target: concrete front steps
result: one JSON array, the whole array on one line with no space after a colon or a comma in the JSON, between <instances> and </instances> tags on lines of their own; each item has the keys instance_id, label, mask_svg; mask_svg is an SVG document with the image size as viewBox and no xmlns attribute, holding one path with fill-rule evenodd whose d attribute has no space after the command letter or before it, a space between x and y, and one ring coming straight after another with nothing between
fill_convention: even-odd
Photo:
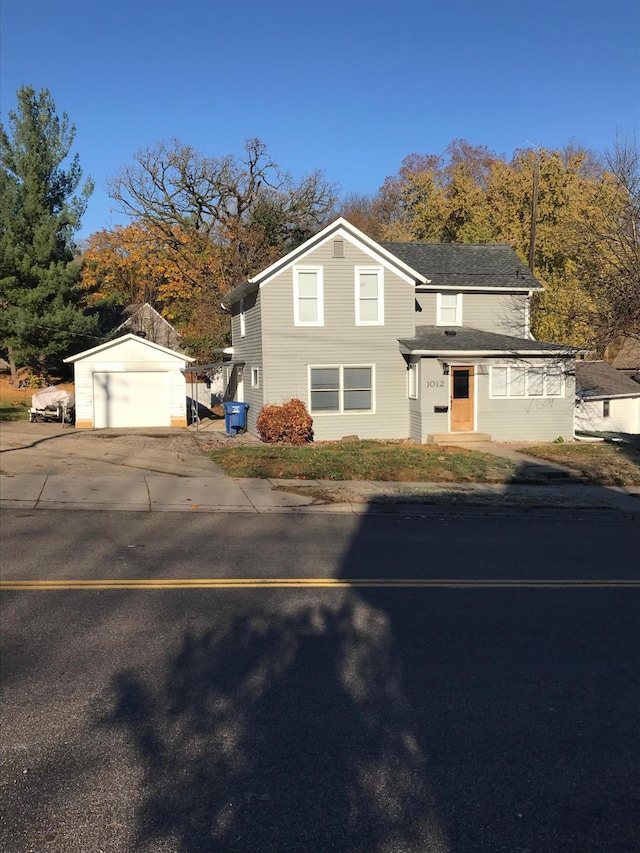
<instances>
[{"instance_id":1,"label":"concrete front steps","mask_svg":"<svg viewBox=\"0 0 640 853\"><path fill-rule=\"evenodd\" d=\"M429 444L457 446L462 446L491 442L491 435L486 433L476 432L456 432L452 433L428 434L425 441Z\"/></svg>"}]
</instances>

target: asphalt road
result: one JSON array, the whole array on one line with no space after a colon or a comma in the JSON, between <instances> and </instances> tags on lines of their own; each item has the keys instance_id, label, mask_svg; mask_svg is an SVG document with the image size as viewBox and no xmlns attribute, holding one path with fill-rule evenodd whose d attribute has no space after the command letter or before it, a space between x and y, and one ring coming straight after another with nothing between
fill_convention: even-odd
<instances>
[{"instance_id":1,"label":"asphalt road","mask_svg":"<svg viewBox=\"0 0 640 853\"><path fill-rule=\"evenodd\" d=\"M623 519L401 517L204 515L6 510L2 523L2 582L56 580L60 588L1 591L2 735L0 849L5 853L160 851L403 853L636 853L639 846L640 664L639 577L640 523ZM265 583L248 589L210 586L215 580L261 578ZM270 579L307 579L303 588L269 589ZM65 580L102 582L92 589L68 589ZM209 579L210 588L183 588L192 579ZM126 581L139 580L139 588L117 588Z\"/></svg>"}]
</instances>

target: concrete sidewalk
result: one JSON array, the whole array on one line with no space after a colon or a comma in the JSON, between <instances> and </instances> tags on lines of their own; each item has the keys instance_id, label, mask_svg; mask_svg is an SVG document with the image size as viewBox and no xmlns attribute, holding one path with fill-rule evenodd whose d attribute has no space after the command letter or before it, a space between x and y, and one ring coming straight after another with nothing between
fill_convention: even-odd
<instances>
[{"instance_id":1,"label":"concrete sidewalk","mask_svg":"<svg viewBox=\"0 0 640 853\"><path fill-rule=\"evenodd\" d=\"M4 508L38 509L107 510L157 512L176 511L221 513L368 513L375 512L430 513L448 510L482 513L494 510L546 514L562 510L623 512L626 516L640 519L640 489L608 488L579 484L545 485L490 484L394 483L389 482L235 479L224 476L183 477L133 473L128 476L79 476L35 474L4 475L0 477L0 505Z\"/></svg>"}]
</instances>

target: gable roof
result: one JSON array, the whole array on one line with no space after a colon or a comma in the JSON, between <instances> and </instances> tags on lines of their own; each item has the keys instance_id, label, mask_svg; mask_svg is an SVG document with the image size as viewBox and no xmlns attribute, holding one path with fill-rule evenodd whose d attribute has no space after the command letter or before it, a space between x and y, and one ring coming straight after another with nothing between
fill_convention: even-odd
<instances>
[{"instance_id":1,"label":"gable roof","mask_svg":"<svg viewBox=\"0 0 640 853\"><path fill-rule=\"evenodd\" d=\"M323 243L337 237L343 237L371 256L375 257L376 261L391 269L402 278L413 285L429 283L427 278L400 257L372 239L351 224L345 218L340 217L303 243L265 269L250 278L235 288L222 299L222 306L226 308L258 288L263 286L285 269L319 247Z\"/></svg>"},{"instance_id":2,"label":"gable roof","mask_svg":"<svg viewBox=\"0 0 640 853\"><path fill-rule=\"evenodd\" d=\"M574 356L577 350L573 348L551 343L487 332L465 327L417 326L415 338L399 340L401 352L432 355L443 354L522 355L551 355Z\"/></svg>"},{"instance_id":3,"label":"gable roof","mask_svg":"<svg viewBox=\"0 0 640 853\"><path fill-rule=\"evenodd\" d=\"M134 324L138 320L160 322L164 325L179 338L181 335L169 321L164 318L150 303L146 302L129 314L126 318L113 332L117 332L125 328Z\"/></svg>"},{"instance_id":4,"label":"gable roof","mask_svg":"<svg viewBox=\"0 0 640 853\"><path fill-rule=\"evenodd\" d=\"M576 366L576 395L583 399L605 399L623 397L640 397L640 384L620 372L610 365L603 361L577 361Z\"/></svg>"},{"instance_id":5,"label":"gable roof","mask_svg":"<svg viewBox=\"0 0 640 853\"><path fill-rule=\"evenodd\" d=\"M421 243L413 242L382 242L382 246L394 254L430 280L431 289L445 286L478 289L541 290L543 286L509 245L500 244Z\"/></svg>"},{"instance_id":6,"label":"gable roof","mask_svg":"<svg viewBox=\"0 0 640 853\"><path fill-rule=\"evenodd\" d=\"M155 343L139 336L133 333L131 333L112 339L99 345L71 356L64 359L64 363L73 363L93 354L119 346L128 341L134 341L143 346L154 349L166 355L171 355L182 361L192 362L196 359Z\"/></svg>"}]
</instances>

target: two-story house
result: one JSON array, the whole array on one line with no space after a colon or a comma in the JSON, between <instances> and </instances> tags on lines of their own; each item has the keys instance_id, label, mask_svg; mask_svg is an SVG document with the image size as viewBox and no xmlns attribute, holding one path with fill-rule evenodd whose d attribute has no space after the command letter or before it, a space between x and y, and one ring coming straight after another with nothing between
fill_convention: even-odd
<instances>
[{"instance_id":1,"label":"two-story house","mask_svg":"<svg viewBox=\"0 0 640 853\"><path fill-rule=\"evenodd\" d=\"M295 397L304 401L313 419L316 440L331 440L354 434L362 438L393 439L410 438L418 442L445 440L447 436L485 434L496 440L547 440L572 436L575 383L574 349L533 340L528 326L531 295L542 286L508 245L377 243L343 219L338 219L287 255L233 290L222 303L232 314L234 396L248 403L248 429L255 432L257 415L264 404L279 404Z\"/></svg>"}]
</instances>

